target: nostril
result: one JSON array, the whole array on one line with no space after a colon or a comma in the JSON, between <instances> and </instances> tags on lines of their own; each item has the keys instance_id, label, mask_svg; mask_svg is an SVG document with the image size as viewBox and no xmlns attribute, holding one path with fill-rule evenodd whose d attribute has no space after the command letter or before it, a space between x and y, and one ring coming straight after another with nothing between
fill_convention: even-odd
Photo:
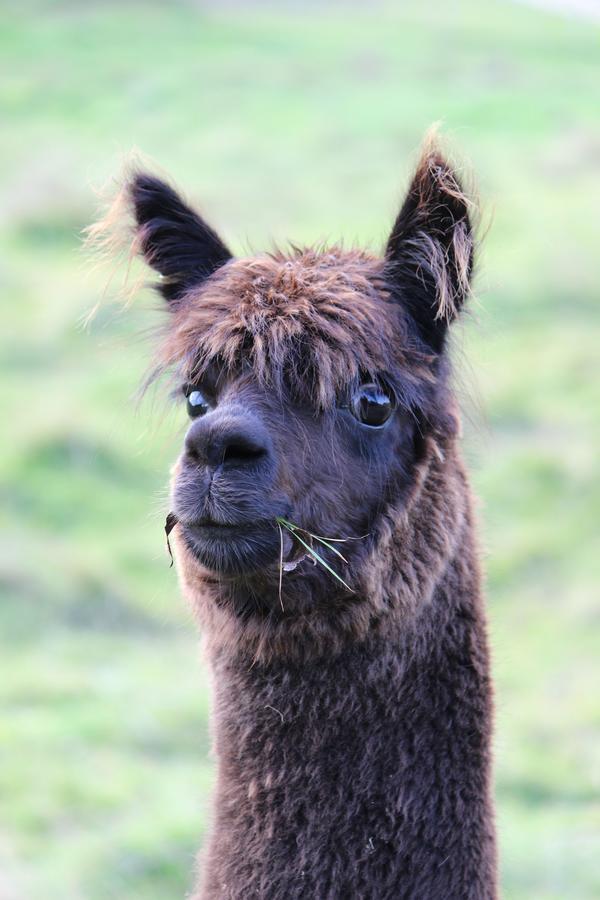
<instances>
[{"instance_id":1,"label":"nostril","mask_svg":"<svg viewBox=\"0 0 600 900\"><path fill-rule=\"evenodd\" d=\"M251 440L246 439L238 440L226 444L223 449L222 464L237 465L247 463L257 462L266 455L266 448L262 445Z\"/></svg>"},{"instance_id":2,"label":"nostril","mask_svg":"<svg viewBox=\"0 0 600 900\"><path fill-rule=\"evenodd\" d=\"M261 463L271 457L271 444L268 434L261 424L250 418L217 416L213 413L194 421L186 436L185 447L188 458L195 463L215 469L221 466L230 469L247 467Z\"/></svg>"}]
</instances>

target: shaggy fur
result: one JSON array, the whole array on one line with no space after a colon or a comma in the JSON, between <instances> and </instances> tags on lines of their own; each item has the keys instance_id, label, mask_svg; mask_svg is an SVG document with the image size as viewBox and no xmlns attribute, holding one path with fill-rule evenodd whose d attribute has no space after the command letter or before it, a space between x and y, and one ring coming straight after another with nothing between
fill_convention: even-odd
<instances>
[{"instance_id":1,"label":"shaggy fur","mask_svg":"<svg viewBox=\"0 0 600 900\"><path fill-rule=\"evenodd\" d=\"M433 143L427 144L382 258L337 248L300 249L235 260L214 232L168 187L144 174L133 177L126 188L135 219L134 243L163 278L159 287L172 308L157 366L173 370L186 391L201 390L209 411L192 422L172 479L173 546L182 587L199 620L214 675L214 731L218 768L214 821L195 897L270 900L363 898L421 900L492 900L497 896L494 829L490 789L491 690L486 633L470 491L457 444L459 419L450 387L446 332L467 298L473 263L473 240L468 201L455 174ZM341 572L348 589L304 555L298 541L276 527L276 516L284 516L314 534L343 538L343 564L329 547L318 546L327 564ZM358 421L352 397L373 381L397 404L386 426L371 428Z\"/></svg>"}]
</instances>

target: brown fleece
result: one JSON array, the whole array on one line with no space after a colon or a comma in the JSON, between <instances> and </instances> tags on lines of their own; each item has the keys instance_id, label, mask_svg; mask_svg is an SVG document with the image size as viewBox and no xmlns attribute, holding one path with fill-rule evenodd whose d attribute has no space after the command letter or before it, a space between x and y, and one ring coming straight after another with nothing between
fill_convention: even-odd
<instances>
[{"instance_id":1,"label":"brown fleece","mask_svg":"<svg viewBox=\"0 0 600 900\"><path fill-rule=\"evenodd\" d=\"M158 354L157 369L173 369L182 383L209 396L208 412L193 421L172 476L171 538L181 585L198 619L214 676L213 722L218 773L212 828L201 862L195 900L347 900L494 900L497 896L494 820L490 789L492 702L484 607L470 491L458 445L459 419L450 384L446 332L469 295L474 246L470 204L453 169L430 140L426 146L382 257L338 248L293 249L235 260L215 232L168 187L149 175L135 174L124 192L135 217L134 243L162 277L159 287L172 309ZM289 567L281 574L274 519L281 514L315 534L345 537L344 562L319 545L330 566L337 566L351 590L302 557L288 534L280 550ZM395 413L382 428L369 428L357 418L352 396L373 381L396 402ZM208 555L206 529L234 535Z\"/></svg>"}]
</instances>

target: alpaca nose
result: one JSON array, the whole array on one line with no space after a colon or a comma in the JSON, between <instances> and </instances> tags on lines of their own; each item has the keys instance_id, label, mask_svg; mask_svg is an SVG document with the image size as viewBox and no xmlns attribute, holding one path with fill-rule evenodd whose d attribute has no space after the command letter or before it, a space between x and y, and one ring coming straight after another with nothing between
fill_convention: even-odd
<instances>
[{"instance_id":1,"label":"alpaca nose","mask_svg":"<svg viewBox=\"0 0 600 900\"><path fill-rule=\"evenodd\" d=\"M196 462L212 468L220 467L232 470L244 468L261 463L271 455L271 446L267 432L259 422L248 417L225 417L215 419L213 415L209 415L194 422L187 433L185 441L186 455Z\"/></svg>"}]
</instances>

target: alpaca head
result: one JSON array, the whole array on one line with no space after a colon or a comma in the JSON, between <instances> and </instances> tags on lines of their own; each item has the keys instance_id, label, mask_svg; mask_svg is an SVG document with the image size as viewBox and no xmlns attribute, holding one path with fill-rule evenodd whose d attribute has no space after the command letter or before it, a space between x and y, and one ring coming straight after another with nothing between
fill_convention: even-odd
<instances>
[{"instance_id":1,"label":"alpaca head","mask_svg":"<svg viewBox=\"0 0 600 900\"><path fill-rule=\"evenodd\" d=\"M172 478L171 505L177 561L184 586L193 601L258 634L263 623L278 627L303 621L323 633L323 619L335 623L352 611L353 621L360 620L367 558L377 552L382 523L392 508L397 518L410 495L422 460L434 449L453 439L456 421L448 391L445 352L447 329L467 298L473 259L473 244L468 202L455 174L434 146L426 147L382 256L336 248L302 249L235 259L214 231L163 182L142 173L131 178L128 188L136 222L137 242L148 264L162 276L158 286L170 308L170 317L161 351L161 364L174 369L190 422Z\"/></svg>"}]
</instances>

